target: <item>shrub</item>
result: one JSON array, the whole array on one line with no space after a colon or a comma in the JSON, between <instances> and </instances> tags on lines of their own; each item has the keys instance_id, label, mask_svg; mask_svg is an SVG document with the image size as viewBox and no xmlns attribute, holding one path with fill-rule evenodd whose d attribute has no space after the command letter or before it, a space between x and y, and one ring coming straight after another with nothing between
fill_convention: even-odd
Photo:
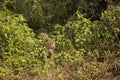
<instances>
[{"instance_id":1,"label":"shrub","mask_svg":"<svg viewBox=\"0 0 120 80\"><path fill-rule=\"evenodd\" d=\"M0 11L0 53L1 51L0 56L0 61L3 61L1 62L5 64L0 67L5 69L1 72L4 74L0 74L0 76L5 74L12 73L10 72L16 73L17 71L17 73L24 68L34 66L32 65L37 66L38 63L40 66L41 62L38 60L42 60L41 57L43 57L44 51L44 47L41 40L39 40L35 39L35 35L32 30L33 29L28 28L26 23L24 22L26 21L23 17L23 16L18 14L14 14L14 13L8 10L3 10L5 11ZM9 67L8 69L5 67ZM7 72L4 71L7 70Z\"/></svg>"}]
</instances>

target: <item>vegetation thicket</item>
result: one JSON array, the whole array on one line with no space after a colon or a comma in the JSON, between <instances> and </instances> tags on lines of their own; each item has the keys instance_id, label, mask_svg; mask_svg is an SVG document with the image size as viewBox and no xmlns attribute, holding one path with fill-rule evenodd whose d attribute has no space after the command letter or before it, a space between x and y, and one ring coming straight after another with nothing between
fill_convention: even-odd
<instances>
[{"instance_id":1,"label":"vegetation thicket","mask_svg":"<svg viewBox=\"0 0 120 80\"><path fill-rule=\"evenodd\" d=\"M45 79L52 80L120 80L120 1L118 0L60 0L2 0L0 3L0 80L47 80ZM48 45L50 50L52 50L51 46L54 45L51 43L55 43L54 49L54 53L49 58L46 49ZM39 34L44 33L51 38L48 40L43 41ZM51 39L56 39L54 40Z\"/></svg>"}]
</instances>

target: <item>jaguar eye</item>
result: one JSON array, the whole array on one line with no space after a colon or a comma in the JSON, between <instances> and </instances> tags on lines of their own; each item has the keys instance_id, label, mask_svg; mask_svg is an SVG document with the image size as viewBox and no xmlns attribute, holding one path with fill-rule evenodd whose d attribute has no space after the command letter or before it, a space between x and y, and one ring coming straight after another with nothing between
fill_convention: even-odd
<instances>
[{"instance_id":1,"label":"jaguar eye","mask_svg":"<svg viewBox=\"0 0 120 80\"><path fill-rule=\"evenodd\" d=\"M48 42L48 39L44 40L47 42Z\"/></svg>"},{"instance_id":2,"label":"jaguar eye","mask_svg":"<svg viewBox=\"0 0 120 80\"><path fill-rule=\"evenodd\" d=\"M55 47L56 46L52 46L51 49L54 49Z\"/></svg>"}]
</instances>

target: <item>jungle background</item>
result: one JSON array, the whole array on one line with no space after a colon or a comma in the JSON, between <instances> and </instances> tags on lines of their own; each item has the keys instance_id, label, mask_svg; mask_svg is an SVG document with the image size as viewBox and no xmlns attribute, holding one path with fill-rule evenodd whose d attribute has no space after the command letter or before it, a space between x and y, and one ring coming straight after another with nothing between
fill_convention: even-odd
<instances>
[{"instance_id":1,"label":"jungle background","mask_svg":"<svg viewBox=\"0 0 120 80\"><path fill-rule=\"evenodd\" d=\"M0 80L120 80L120 0L0 0ZM44 56L48 53L46 53L44 44L43 44L42 40L37 38L38 34L42 32L46 32L51 38L55 38L55 45L56 43L55 53L52 59Z\"/></svg>"}]
</instances>

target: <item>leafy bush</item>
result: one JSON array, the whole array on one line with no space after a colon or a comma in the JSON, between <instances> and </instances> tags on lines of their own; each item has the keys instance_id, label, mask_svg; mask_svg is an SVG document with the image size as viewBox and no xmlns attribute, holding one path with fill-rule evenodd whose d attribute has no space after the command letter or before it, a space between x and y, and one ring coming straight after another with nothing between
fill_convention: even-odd
<instances>
[{"instance_id":1,"label":"leafy bush","mask_svg":"<svg viewBox=\"0 0 120 80\"><path fill-rule=\"evenodd\" d=\"M24 18L25 16L28 21L26 22L30 25L28 26L34 29L41 28L43 28L44 25L45 27L45 21L46 17L45 19L43 12L42 5L41 1L37 0L18 0L20 1L16 0L14 0L12 1L7 4L7 8L8 8L16 13L19 13L24 15Z\"/></svg>"},{"instance_id":2,"label":"leafy bush","mask_svg":"<svg viewBox=\"0 0 120 80\"><path fill-rule=\"evenodd\" d=\"M65 26L65 31L66 37L70 39L72 42L75 48L78 49L85 48L85 45L90 42L91 36L92 38L92 33L90 29L91 25L90 24L91 22L85 18L84 18L82 14L78 12L77 12L73 15L72 19L71 17L69 22L68 20L68 22Z\"/></svg>"},{"instance_id":3,"label":"leafy bush","mask_svg":"<svg viewBox=\"0 0 120 80\"><path fill-rule=\"evenodd\" d=\"M53 27L55 28L54 31L56 42L56 49L58 52L65 51L66 51L72 48L72 44L70 40L65 38L65 35L64 30L65 30L64 26L62 26L58 24L57 24Z\"/></svg>"},{"instance_id":4,"label":"leafy bush","mask_svg":"<svg viewBox=\"0 0 120 80\"><path fill-rule=\"evenodd\" d=\"M15 12L24 14L30 23L29 26L37 25L39 27L38 32L47 32L50 37L54 37L56 41L56 47L52 58L47 58L45 49L41 39L36 39L32 29L28 28L27 22L22 15L14 13L8 10L1 10L0 13L0 53L0 79L7 79L5 80L16 79L30 80L32 79L39 80L44 80L48 79L55 80L69 80L67 79L74 80L100 80L101 78L105 80L110 79L114 76L119 76L120 58L120 31L120 6L109 6L107 10L103 12L101 17L100 17L101 11L95 16L99 16L101 20L92 22L84 17L84 15L80 13L82 11L76 11L77 7L79 9L83 8L79 6L79 0L66 0L64 1L44 0L11 0L12 6L7 3L7 7ZM97 8L96 7L101 0L97 1L88 1L91 6L95 6L90 9ZM75 13L74 11L69 13L74 7ZM87 13L89 18L89 10ZM59 22L61 24L55 24ZM87 7L86 11L89 9ZM93 9L93 14L95 13ZM92 14L90 10L90 15ZM93 3L97 3L96 5ZM49 25L51 26L44 26ZM58 11L61 10L61 12Z\"/></svg>"},{"instance_id":5,"label":"leafy bush","mask_svg":"<svg viewBox=\"0 0 120 80\"><path fill-rule=\"evenodd\" d=\"M65 66L65 64L69 65L69 61L75 68L75 65L77 66L76 69L77 68L79 72L76 75L80 73L82 75L78 76L78 79L100 79L100 76L102 76L102 74L107 77L111 75L106 75L112 73L113 73L111 69L114 69L116 65L116 64L120 65L119 62L119 55L120 57L119 50L120 52L119 47L119 32L120 34L119 21L120 23L119 14L119 7L112 7L112 6L108 8L108 10L103 13L102 14L101 21L90 22L90 21L85 18L78 12L67 22L65 26L56 25L55 28L56 40L57 45L59 45L58 48L61 52L57 55L56 63L61 65L61 64ZM86 68L85 70L81 69L78 69L79 66L83 67L87 67ZM81 62L76 65L77 61L79 62ZM72 65L72 67L70 69L74 67ZM111 70L110 72L107 71ZM66 42L69 41L68 43ZM73 65L72 63L73 61ZM65 49L67 50L64 50Z\"/></svg>"},{"instance_id":6,"label":"leafy bush","mask_svg":"<svg viewBox=\"0 0 120 80\"><path fill-rule=\"evenodd\" d=\"M1 57L0 60L1 61L5 64L0 67L5 69L4 70L10 71L11 72L10 70L12 70L13 73L19 72L19 70L21 70L26 67L29 67L33 65L41 64L39 60L43 60L39 57L43 57L44 52L44 48L41 40L38 41L38 40L34 38L35 36L35 35L32 30L33 29L28 28L26 23L24 22L26 21L23 17L23 16L18 14L14 14L14 13L7 10L3 10L5 11L0 11L0 53L1 51L0 56ZM0 72L4 74L0 74L0 76L6 74L10 73L8 72L1 71L3 72ZM7 69L6 67L9 67L8 70ZM5 68L4 67L5 65Z\"/></svg>"},{"instance_id":7,"label":"leafy bush","mask_svg":"<svg viewBox=\"0 0 120 80\"><path fill-rule=\"evenodd\" d=\"M120 16L120 9L119 9L120 7L114 7L112 6L108 8L108 10L103 13L102 14L101 21L99 22L95 22L95 25L93 27L93 31L92 29L94 36L93 40L94 39L93 43L94 41L96 45L97 44L94 48L98 48L100 51L100 53L103 53L105 49L106 52L107 50L114 54L119 54L119 47L120 49L119 44L119 40L120 26L119 28L120 24L120 20L118 16Z\"/></svg>"}]
</instances>

